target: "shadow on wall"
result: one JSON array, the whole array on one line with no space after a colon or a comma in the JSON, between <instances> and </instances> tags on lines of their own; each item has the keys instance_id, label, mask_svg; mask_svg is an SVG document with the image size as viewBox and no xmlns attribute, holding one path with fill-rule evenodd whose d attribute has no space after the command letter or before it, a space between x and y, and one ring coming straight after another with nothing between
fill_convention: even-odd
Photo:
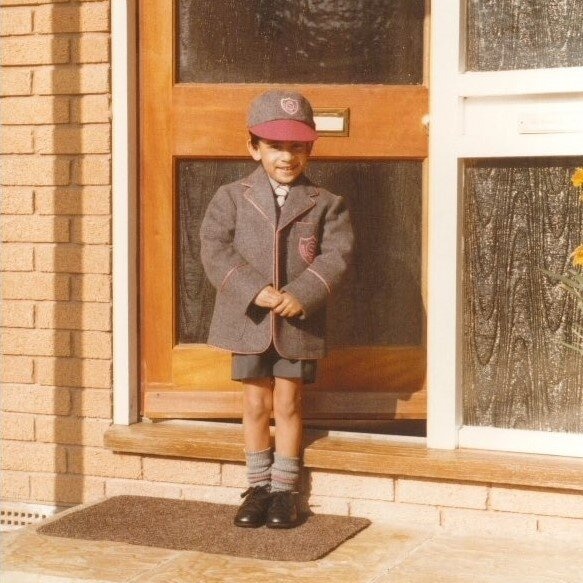
<instances>
[{"instance_id":1,"label":"shadow on wall","mask_svg":"<svg viewBox=\"0 0 583 583\"><path fill-rule=\"evenodd\" d=\"M47 292L48 301L38 302L36 326L53 331L52 354L38 358L36 373L37 391L52 391L54 407L51 415L38 415L35 420L35 440L54 444L54 469L46 475L46 467L31 475L31 499L62 505L82 503L105 495L105 480L99 477L102 454L103 433L111 423L112 412L111 221L110 37L110 2L88 3L60 3L35 7L35 33L52 35L52 66L35 68L33 72L33 92L52 100L54 125L35 128L35 154L52 158L54 162L53 175L40 177L35 190L35 212L53 217L54 242L36 245L35 270L54 275L54 290Z\"/></svg>"}]
</instances>

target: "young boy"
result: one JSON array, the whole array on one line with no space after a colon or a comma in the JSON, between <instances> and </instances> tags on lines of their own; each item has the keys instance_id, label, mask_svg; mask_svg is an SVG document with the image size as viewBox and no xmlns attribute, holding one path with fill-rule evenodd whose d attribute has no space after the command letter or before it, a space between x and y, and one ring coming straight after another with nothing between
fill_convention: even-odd
<instances>
[{"instance_id":1,"label":"young boy","mask_svg":"<svg viewBox=\"0 0 583 583\"><path fill-rule=\"evenodd\" d=\"M243 382L243 426L249 488L242 496L244 500L235 517L235 525L243 527L291 528L298 523L298 513L295 495L299 479L302 436L301 400L303 385L314 381L316 360L325 355L325 309L328 296L339 283L350 259L353 237L348 214L342 198L312 184L304 175L313 143L317 138L312 109L306 98L296 92L268 91L251 104L248 123L250 135L247 146L250 154L261 165L247 178L219 188L209 205L201 229L201 259L209 280L218 289L208 343L232 351L232 378ZM270 420L272 412L275 420L275 453L271 451Z\"/></svg>"}]
</instances>

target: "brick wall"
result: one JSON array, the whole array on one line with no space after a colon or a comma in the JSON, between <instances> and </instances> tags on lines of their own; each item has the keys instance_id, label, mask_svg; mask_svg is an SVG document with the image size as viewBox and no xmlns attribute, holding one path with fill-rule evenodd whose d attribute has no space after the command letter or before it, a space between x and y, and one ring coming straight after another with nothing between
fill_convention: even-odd
<instances>
[{"instance_id":1,"label":"brick wall","mask_svg":"<svg viewBox=\"0 0 583 583\"><path fill-rule=\"evenodd\" d=\"M103 433L111 423L111 205L110 42L109 1L29 0L1 0L2 70L2 291L3 296L2 499L60 505L76 504L118 494L140 494L236 503L246 480L243 465L118 454L102 448ZM565 536L583 536L583 502L580 494L380 476L363 476L312 471L306 475L305 490L315 511L359 515L412 527L534 534L542 532Z\"/></svg>"},{"instance_id":2,"label":"brick wall","mask_svg":"<svg viewBox=\"0 0 583 583\"><path fill-rule=\"evenodd\" d=\"M110 1L1 0L0 31L2 38L1 119L2 175L2 374L3 498L34 502L73 503L104 493L103 479L82 476L84 453L101 452L102 434L111 422L111 137L110 90Z\"/></svg>"}]
</instances>

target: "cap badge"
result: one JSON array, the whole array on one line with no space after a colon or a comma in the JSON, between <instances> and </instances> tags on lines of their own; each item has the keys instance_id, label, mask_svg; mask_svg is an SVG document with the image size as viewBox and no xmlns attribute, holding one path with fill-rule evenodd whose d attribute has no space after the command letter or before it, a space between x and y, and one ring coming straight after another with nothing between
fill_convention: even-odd
<instances>
[{"instance_id":1,"label":"cap badge","mask_svg":"<svg viewBox=\"0 0 583 583\"><path fill-rule=\"evenodd\" d=\"M296 114L299 110L299 101L295 99L287 97L289 98L282 98L280 102L283 111L290 115Z\"/></svg>"}]
</instances>

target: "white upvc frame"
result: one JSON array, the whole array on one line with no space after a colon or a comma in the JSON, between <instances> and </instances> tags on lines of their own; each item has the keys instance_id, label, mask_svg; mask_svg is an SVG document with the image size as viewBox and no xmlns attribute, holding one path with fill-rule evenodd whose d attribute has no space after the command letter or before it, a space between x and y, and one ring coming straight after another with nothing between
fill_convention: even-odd
<instances>
[{"instance_id":1,"label":"white upvc frame","mask_svg":"<svg viewBox=\"0 0 583 583\"><path fill-rule=\"evenodd\" d=\"M138 421L138 253L137 159L138 155L137 121L137 11L136 0L113 0L111 4L112 104L112 207L113 343L113 420L115 424L128 425Z\"/></svg>"},{"instance_id":2,"label":"white upvc frame","mask_svg":"<svg viewBox=\"0 0 583 583\"><path fill-rule=\"evenodd\" d=\"M462 427L460 367L461 317L459 306L461 251L460 210L462 163L465 158L549 156L577 156L583 154L583 123L576 120L583 120L583 67L495 72L463 72L464 0L440 0L432 3L431 26L430 139L429 148L428 335L428 447L449 449L462 447L583 457L583 435L480 427Z\"/></svg>"}]
</instances>

